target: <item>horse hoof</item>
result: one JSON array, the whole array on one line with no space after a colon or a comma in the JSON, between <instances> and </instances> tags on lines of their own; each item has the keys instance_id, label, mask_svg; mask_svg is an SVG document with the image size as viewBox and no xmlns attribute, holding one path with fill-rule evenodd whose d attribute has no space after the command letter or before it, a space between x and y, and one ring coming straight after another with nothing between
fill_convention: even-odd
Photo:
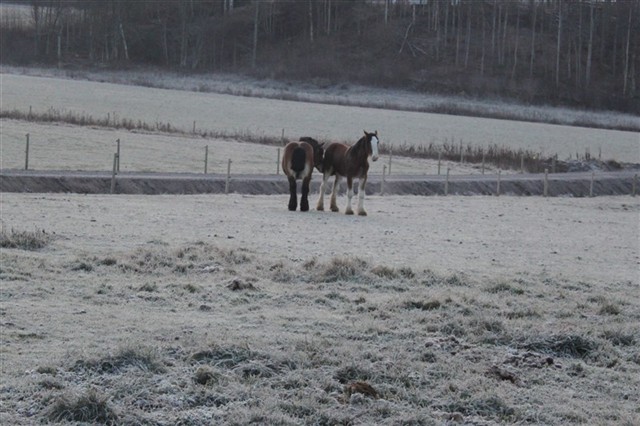
<instances>
[{"instance_id":1,"label":"horse hoof","mask_svg":"<svg viewBox=\"0 0 640 426\"><path fill-rule=\"evenodd\" d=\"M367 216L367 212L363 210L362 210L358 212L358 215L361 216Z\"/></svg>"},{"instance_id":2,"label":"horse hoof","mask_svg":"<svg viewBox=\"0 0 640 426\"><path fill-rule=\"evenodd\" d=\"M307 206L301 206L300 210L301 212L305 212L309 210L309 207Z\"/></svg>"},{"instance_id":3,"label":"horse hoof","mask_svg":"<svg viewBox=\"0 0 640 426\"><path fill-rule=\"evenodd\" d=\"M337 207L331 207L331 211L334 212L339 212L339 208Z\"/></svg>"},{"instance_id":4,"label":"horse hoof","mask_svg":"<svg viewBox=\"0 0 640 426\"><path fill-rule=\"evenodd\" d=\"M352 215L355 213L351 210L346 210L345 213L347 215Z\"/></svg>"}]
</instances>

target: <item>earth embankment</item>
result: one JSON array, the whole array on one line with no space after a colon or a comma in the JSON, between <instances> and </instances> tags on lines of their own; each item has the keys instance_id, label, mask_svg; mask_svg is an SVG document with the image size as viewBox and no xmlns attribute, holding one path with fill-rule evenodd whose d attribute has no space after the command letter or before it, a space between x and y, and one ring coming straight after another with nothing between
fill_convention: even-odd
<instances>
[{"instance_id":1,"label":"earth embankment","mask_svg":"<svg viewBox=\"0 0 640 426\"><path fill-rule=\"evenodd\" d=\"M129 194L169 194L232 193L260 195L288 194L288 184L283 175L233 175L229 177L219 174L118 173L115 178L109 172L87 172L3 170L0 174L0 192L58 193L62 192L96 194L104 193ZM546 190L548 196L576 196L629 195L638 189L638 169L612 172L592 172L549 174L545 180L545 174L473 175L458 175L447 177L443 175L424 175L370 176L367 183L367 194L418 195L517 195L521 196L544 195ZM312 182L312 191L319 191L320 176L315 176Z\"/></svg>"}]
</instances>

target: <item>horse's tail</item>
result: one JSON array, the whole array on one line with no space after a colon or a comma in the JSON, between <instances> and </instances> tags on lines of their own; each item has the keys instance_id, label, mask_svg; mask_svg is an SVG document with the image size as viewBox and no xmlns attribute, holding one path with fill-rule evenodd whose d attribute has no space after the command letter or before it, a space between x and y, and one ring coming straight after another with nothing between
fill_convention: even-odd
<instances>
[{"instance_id":1,"label":"horse's tail","mask_svg":"<svg viewBox=\"0 0 640 426\"><path fill-rule=\"evenodd\" d=\"M306 163L306 152L304 148L300 147L296 147L292 152L291 163L291 168L295 173L297 177L305 169Z\"/></svg>"}]
</instances>

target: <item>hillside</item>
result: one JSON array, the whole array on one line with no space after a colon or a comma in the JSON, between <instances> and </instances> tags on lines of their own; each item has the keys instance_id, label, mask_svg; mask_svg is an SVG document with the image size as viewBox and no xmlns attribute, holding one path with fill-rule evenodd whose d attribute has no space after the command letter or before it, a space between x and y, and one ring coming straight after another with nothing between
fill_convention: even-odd
<instances>
[{"instance_id":1,"label":"hillside","mask_svg":"<svg viewBox=\"0 0 640 426\"><path fill-rule=\"evenodd\" d=\"M283 81L305 82L320 88L348 84L404 89L420 93L452 94L475 97L500 97L530 103L604 109L640 113L640 97L637 86L640 56L640 2L633 0L610 2L567 1L533 2L459 0L420 2L310 0L304 2L283 0L264 2L245 0L223 0L160 2L115 1L87 2L71 0L62 2L27 4L19 11L4 8L0 37L0 62L4 65L51 65L66 69L154 67L186 73L230 72Z\"/></svg>"}]
</instances>

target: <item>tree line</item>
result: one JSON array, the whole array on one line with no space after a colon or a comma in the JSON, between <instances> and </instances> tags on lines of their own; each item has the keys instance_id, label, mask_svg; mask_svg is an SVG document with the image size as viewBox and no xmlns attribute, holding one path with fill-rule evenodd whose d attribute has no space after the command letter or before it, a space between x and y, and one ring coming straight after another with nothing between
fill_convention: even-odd
<instances>
[{"instance_id":1,"label":"tree line","mask_svg":"<svg viewBox=\"0 0 640 426\"><path fill-rule=\"evenodd\" d=\"M6 64L49 64L65 67L106 65L115 67L140 66L166 67L191 72L243 72L265 77L309 81L321 86L348 82L448 93L513 97L532 103L556 103L640 112L638 81L640 54L640 0L251 0L18 0L28 11L28 18L18 19L5 12L2 20L0 60Z\"/></svg>"}]
</instances>

